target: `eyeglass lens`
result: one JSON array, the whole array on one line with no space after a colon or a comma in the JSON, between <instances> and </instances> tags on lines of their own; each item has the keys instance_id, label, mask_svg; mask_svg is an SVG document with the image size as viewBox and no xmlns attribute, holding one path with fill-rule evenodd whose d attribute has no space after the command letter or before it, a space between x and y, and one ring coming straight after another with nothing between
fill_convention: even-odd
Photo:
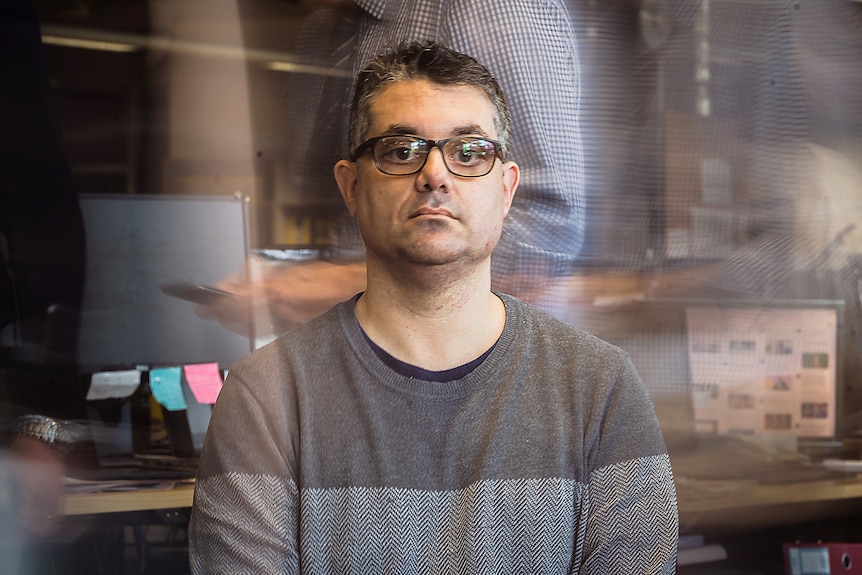
<instances>
[{"instance_id":1,"label":"eyeglass lens","mask_svg":"<svg viewBox=\"0 0 862 575\"><path fill-rule=\"evenodd\" d=\"M497 153L495 143L486 139L475 137L458 137L436 142L408 136L393 136L381 138L373 146L374 160L379 170L390 175L408 175L420 171L424 166L432 148L436 146L441 148L445 165L453 174L468 177L484 176L492 169Z\"/></svg>"}]
</instances>

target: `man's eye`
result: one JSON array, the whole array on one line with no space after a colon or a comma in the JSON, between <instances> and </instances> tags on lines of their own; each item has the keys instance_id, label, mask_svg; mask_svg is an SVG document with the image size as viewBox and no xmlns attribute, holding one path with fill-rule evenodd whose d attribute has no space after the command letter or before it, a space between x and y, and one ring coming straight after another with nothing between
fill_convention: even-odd
<instances>
[{"instance_id":1,"label":"man's eye","mask_svg":"<svg viewBox=\"0 0 862 575\"><path fill-rule=\"evenodd\" d=\"M410 162L416 160L420 155L419 144L412 142L385 142L381 147L379 157L387 161L401 163Z\"/></svg>"},{"instance_id":2,"label":"man's eye","mask_svg":"<svg viewBox=\"0 0 862 575\"><path fill-rule=\"evenodd\" d=\"M488 152L483 146L478 143L474 143L464 143L458 146L453 158L456 161L461 164L474 164L483 161Z\"/></svg>"},{"instance_id":3,"label":"man's eye","mask_svg":"<svg viewBox=\"0 0 862 575\"><path fill-rule=\"evenodd\" d=\"M407 161L415 156L414 150L408 147L403 147L399 148L396 148L391 151L390 154L393 158L403 161Z\"/></svg>"}]
</instances>

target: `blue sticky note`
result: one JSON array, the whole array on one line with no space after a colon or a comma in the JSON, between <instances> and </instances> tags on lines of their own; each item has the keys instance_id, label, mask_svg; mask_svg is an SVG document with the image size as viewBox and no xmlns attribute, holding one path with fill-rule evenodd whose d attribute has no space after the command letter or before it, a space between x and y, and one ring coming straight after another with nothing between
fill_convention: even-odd
<instances>
[{"instance_id":1,"label":"blue sticky note","mask_svg":"<svg viewBox=\"0 0 862 575\"><path fill-rule=\"evenodd\" d=\"M155 398L163 407L169 411L185 410L187 407L183 393L181 383L181 367L156 368L150 371L150 388L152 393Z\"/></svg>"}]
</instances>

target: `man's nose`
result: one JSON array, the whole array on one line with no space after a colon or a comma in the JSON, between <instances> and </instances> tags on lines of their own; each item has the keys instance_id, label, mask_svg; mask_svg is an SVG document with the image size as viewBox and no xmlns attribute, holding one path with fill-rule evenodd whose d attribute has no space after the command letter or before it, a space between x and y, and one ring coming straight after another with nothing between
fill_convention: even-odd
<instances>
[{"instance_id":1,"label":"man's nose","mask_svg":"<svg viewBox=\"0 0 862 575\"><path fill-rule=\"evenodd\" d=\"M429 152L424 166L420 171L417 178L417 183L421 191L444 189L445 191L446 183L451 174L444 161L443 151L435 145Z\"/></svg>"}]
</instances>

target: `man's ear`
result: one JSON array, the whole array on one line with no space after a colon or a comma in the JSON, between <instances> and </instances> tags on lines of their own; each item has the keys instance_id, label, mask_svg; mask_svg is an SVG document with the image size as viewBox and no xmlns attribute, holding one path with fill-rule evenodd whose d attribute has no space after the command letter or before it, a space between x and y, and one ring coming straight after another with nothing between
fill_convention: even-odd
<instances>
[{"instance_id":1,"label":"man's ear","mask_svg":"<svg viewBox=\"0 0 862 575\"><path fill-rule=\"evenodd\" d=\"M515 163L510 161L503 164L503 182L505 205L505 209L504 216L507 215L510 208L519 183L520 175L519 166Z\"/></svg>"},{"instance_id":2,"label":"man's ear","mask_svg":"<svg viewBox=\"0 0 862 575\"><path fill-rule=\"evenodd\" d=\"M340 160L335 165L333 169L334 175L340 191L348 210L351 215L355 216L357 173L358 166L355 162L351 162L347 160Z\"/></svg>"}]
</instances>

